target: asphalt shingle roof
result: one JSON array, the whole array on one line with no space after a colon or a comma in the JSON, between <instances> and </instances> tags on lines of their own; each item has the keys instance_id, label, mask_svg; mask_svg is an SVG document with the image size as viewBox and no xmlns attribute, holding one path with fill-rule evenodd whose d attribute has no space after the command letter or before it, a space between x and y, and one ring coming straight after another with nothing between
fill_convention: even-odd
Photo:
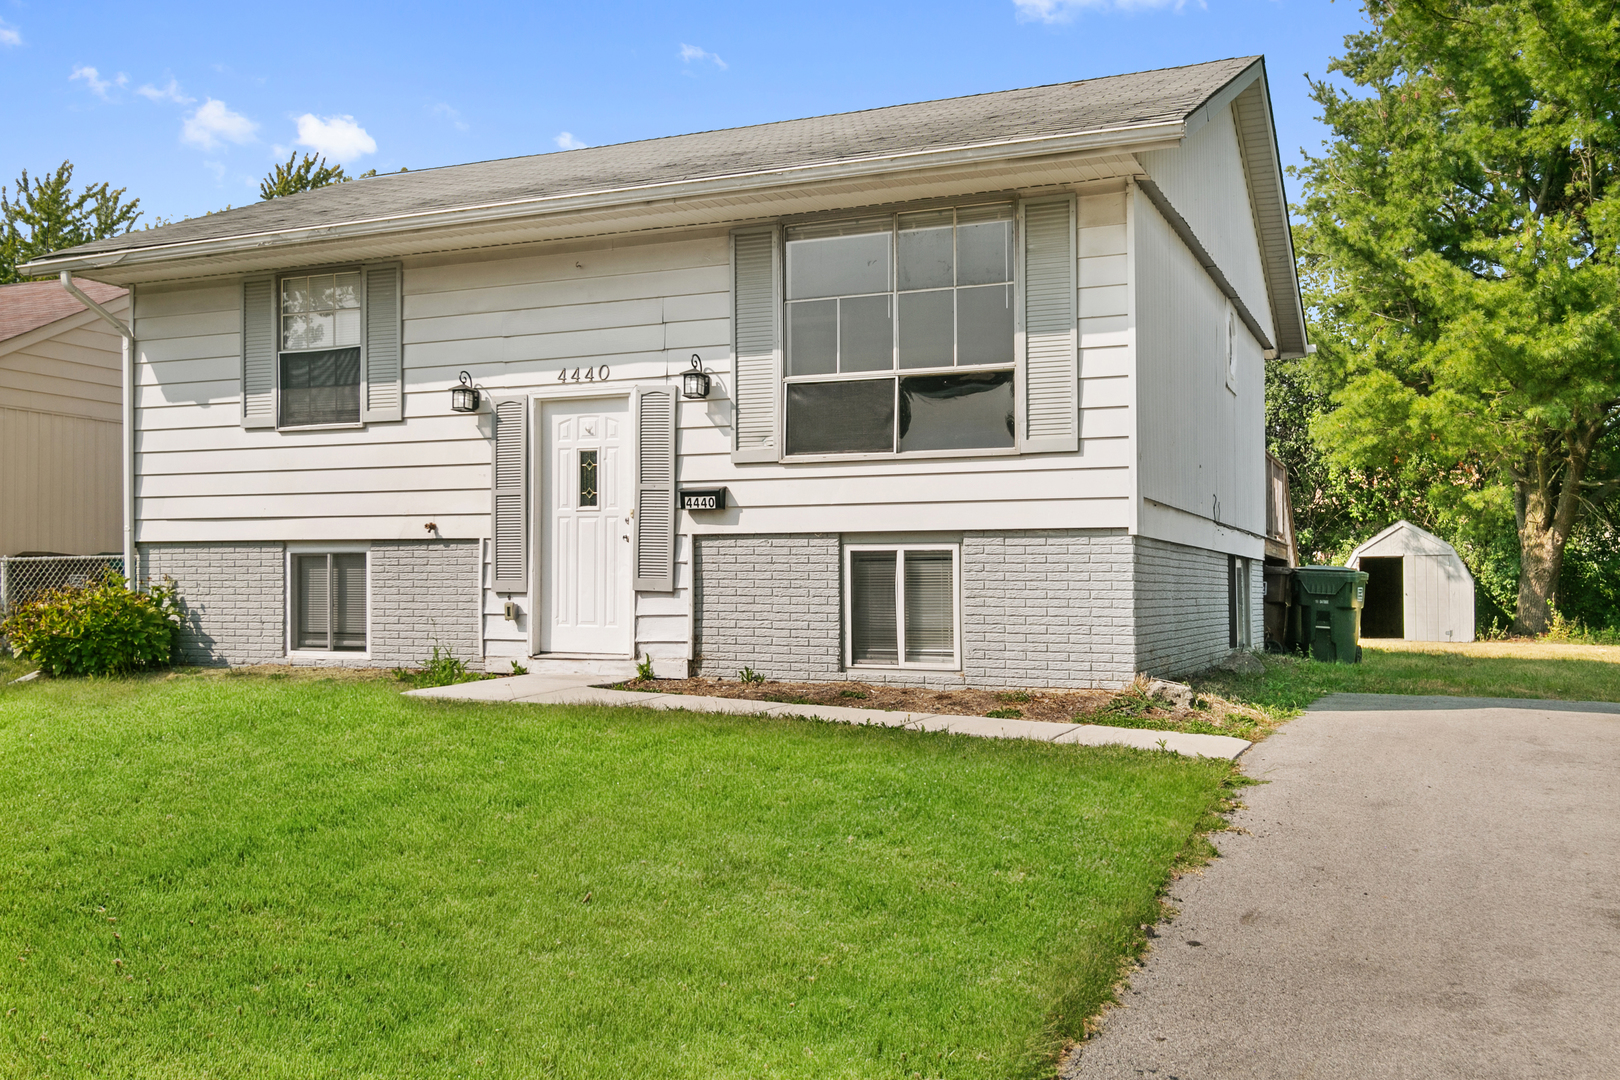
<instances>
[{"instance_id":1,"label":"asphalt shingle roof","mask_svg":"<svg viewBox=\"0 0 1620 1080\"><path fill-rule=\"evenodd\" d=\"M1012 139L1070 135L1182 120L1259 58L1243 57L1189 66L575 150L378 176L115 237L70 249L77 256L191 241L204 241L562 195L581 195L632 187L994 143Z\"/></svg>"},{"instance_id":2,"label":"asphalt shingle roof","mask_svg":"<svg viewBox=\"0 0 1620 1080\"><path fill-rule=\"evenodd\" d=\"M57 280L0 285L0 341L5 341L85 310L85 306L65 290ZM117 286L75 278L74 283L98 303L105 304L125 294L126 290Z\"/></svg>"}]
</instances>

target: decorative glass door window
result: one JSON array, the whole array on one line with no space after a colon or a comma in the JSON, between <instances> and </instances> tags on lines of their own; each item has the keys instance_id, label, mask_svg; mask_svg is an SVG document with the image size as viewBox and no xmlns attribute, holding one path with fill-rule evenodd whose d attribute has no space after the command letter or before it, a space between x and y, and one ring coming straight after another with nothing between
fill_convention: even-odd
<instances>
[{"instance_id":1,"label":"decorative glass door window","mask_svg":"<svg viewBox=\"0 0 1620 1080\"><path fill-rule=\"evenodd\" d=\"M893 453L1010 448L1014 445L1014 208L1007 203L893 215L790 228L786 245L786 440L788 454Z\"/></svg>"},{"instance_id":2,"label":"decorative glass door window","mask_svg":"<svg viewBox=\"0 0 1620 1080\"><path fill-rule=\"evenodd\" d=\"M578 504L579 508L595 508L598 504L598 450L579 450L579 483Z\"/></svg>"},{"instance_id":3,"label":"decorative glass door window","mask_svg":"<svg viewBox=\"0 0 1620 1080\"><path fill-rule=\"evenodd\" d=\"M361 274L357 271L280 279L278 426L303 427L358 424L360 420L360 352L362 323Z\"/></svg>"},{"instance_id":4,"label":"decorative glass door window","mask_svg":"<svg viewBox=\"0 0 1620 1080\"><path fill-rule=\"evenodd\" d=\"M846 665L853 667L869 666L959 669L958 548L904 544L899 546L851 546L846 549Z\"/></svg>"},{"instance_id":5,"label":"decorative glass door window","mask_svg":"<svg viewBox=\"0 0 1620 1080\"><path fill-rule=\"evenodd\" d=\"M300 650L341 651L364 651L367 647L366 555L362 553L325 553L293 556L293 649Z\"/></svg>"}]
</instances>

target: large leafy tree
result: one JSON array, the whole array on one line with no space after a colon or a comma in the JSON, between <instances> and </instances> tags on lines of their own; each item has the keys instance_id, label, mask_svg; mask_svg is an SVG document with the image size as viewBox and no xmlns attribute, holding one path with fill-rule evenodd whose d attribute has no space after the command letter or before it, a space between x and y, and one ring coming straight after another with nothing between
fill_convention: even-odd
<instances>
[{"instance_id":1,"label":"large leafy tree","mask_svg":"<svg viewBox=\"0 0 1620 1080\"><path fill-rule=\"evenodd\" d=\"M1620 0L1366 0L1371 29L1346 39L1346 53L1330 66L1353 85L1312 82L1313 95L1334 135L1324 154L1307 162L1298 239L1321 376L1332 398L1312 430L1335 469L1360 472L1425 495L1429 505L1466 529L1510 517L1519 543L1515 630L1539 634L1552 621L1566 545L1620 486L1620 107Z\"/></svg>"},{"instance_id":2,"label":"large leafy tree","mask_svg":"<svg viewBox=\"0 0 1620 1080\"><path fill-rule=\"evenodd\" d=\"M140 216L138 199L124 202L125 189L110 189L109 183L89 184L76 193L72 190L73 165L65 161L54 172L32 179L24 169L13 196L9 188L0 186L0 284L21 280L16 267L40 255L130 231Z\"/></svg>"}]
</instances>

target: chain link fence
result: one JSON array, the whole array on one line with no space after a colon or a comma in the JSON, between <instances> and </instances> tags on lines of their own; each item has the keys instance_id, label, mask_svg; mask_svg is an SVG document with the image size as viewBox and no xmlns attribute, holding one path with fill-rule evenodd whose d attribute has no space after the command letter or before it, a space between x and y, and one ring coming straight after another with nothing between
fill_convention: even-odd
<instances>
[{"instance_id":1,"label":"chain link fence","mask_svg":"<svg viewBox=\"0 0 1620 1080\"><path fill-rule=\"evenodd\" d=\"M98 555L94 556L28 556L0 557L0 616L9 611L13 605L27 602L30 598L57 588L83 585L95 580L109 571L123 573L123 560L121 556Z\"/></svg>"}]
</instances>

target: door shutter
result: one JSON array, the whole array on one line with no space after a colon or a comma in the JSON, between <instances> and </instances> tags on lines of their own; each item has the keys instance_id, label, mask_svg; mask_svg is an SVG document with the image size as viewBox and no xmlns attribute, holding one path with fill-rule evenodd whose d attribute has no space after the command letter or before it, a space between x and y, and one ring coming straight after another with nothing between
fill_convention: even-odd
<instances>
[{"instance_id":1,"label":"door shutter","mask_svg":"<svg viewBox=\"0 0 1620 1080\"><path fill-rule=\"evenodd\" d=\"M634 575L633 588L638 591L669 592L674 590L675 445L676 398L672 387L641 390L637 396L637 440Z\"/></svg>"},{"instance_id":2,"label":"door shutter","mask_svg":"<svg viewBox=\"0 0 1620 1080\"><path fill-rule=\"evenodd\" d=\"M1023 333L1024 437L1021 449L1027 452L1070 451L1078 450L1078 369L1076 253L1074 249L1073 198L1025 203L1022 208L1024 244Z\"/></svg>"},{"instance_id":3,"label":"door shutter","mask_svg":"<svg viewBox=\"0 0 1620 1080\"><path fill-rule=\"evenodd\" d=\"M526 593L528 589L527 499L528 445L527 433L529 404L525 398L510 398L493 401L494 437L492 477L492 589L504 593Z\"/></svg>"},{"instance_id":4,"label":"door shutter","mask_svg":"<svg viewBox=\"0 0 1620 1080\"><path fill-rule=\"evenodd\" d=\"M775 227L739 231L733 234L734 422L733 462L760 462L780 460L779 413L782 361L781 322L782 298L779 232Z\"/></svg>"},{"instance_id":5,"label":"door shutter","mask_svg":"<svg viewBox=\"0 0 1620 1080\"><path fill-rule=\"evenodd\" d=\"M368 267L364 269L365 337L362 422L400 421L403 417L401 282L402 272L398 263Z\"/></svg>"},{"instance_id":6,"label":"door shutter","mask_svg":"<svg viewBox=\"0 0 1620 1080\"><path fill-rule=\"evenodd\" d=\"M242 392L241 425L245 428L274 428L276 424L276 399L278 326L274 277L245 279L242 288L242 350L241 383Z\"/></svg>"}]
</instances>

